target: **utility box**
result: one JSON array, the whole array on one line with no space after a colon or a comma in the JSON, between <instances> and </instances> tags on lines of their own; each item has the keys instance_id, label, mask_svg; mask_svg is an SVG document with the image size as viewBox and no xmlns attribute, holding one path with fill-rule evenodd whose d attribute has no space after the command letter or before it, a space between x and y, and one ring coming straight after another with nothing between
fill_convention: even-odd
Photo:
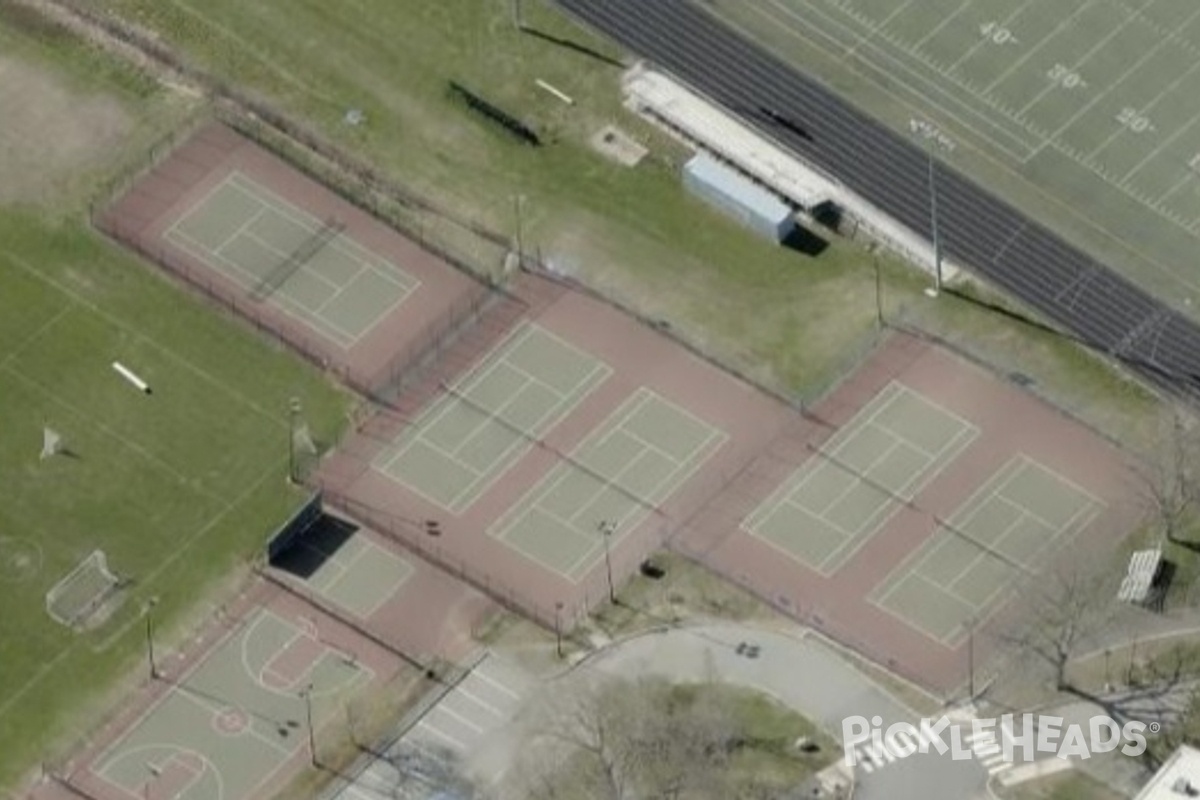
<instances>
[{"instance_id":1,"label":"utility box","mask_svg":"<svg viewBox=\"0 0 1200 800\"><path fill-rule=\"evenodd\" d=\"M795 211L773 193L708 153L700 153L690 160L683 168L683 183L690 192L710 205L732 217L755 232L778 243L788 238L797 227Z\"/></svg>"}]
</instances>

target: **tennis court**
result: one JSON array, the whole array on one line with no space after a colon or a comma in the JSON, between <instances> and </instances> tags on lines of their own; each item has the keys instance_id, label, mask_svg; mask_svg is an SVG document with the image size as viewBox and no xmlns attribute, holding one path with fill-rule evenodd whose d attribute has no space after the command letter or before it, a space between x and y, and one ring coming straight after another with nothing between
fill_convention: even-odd
<instances>
[{"instance_id":1,"label":"tennis court","mask_svg":"<svg viewBox=\"0 0 1200 800\"><path fill-rule=\"evenodd\" d=\"M572 581L578 581L595 565L607 543L612 547L622 535L634 529L707 460L727 438L724 433L646 388L638 389L559 464L489 529L489 534L529 558Z\"/></svg>"},{"instance_id":2,"label":"tennis court","mask_svg":"<svg viewBox=\"0 0 1200 800\"><path fill-rule=\"evenodd\" d=\"M900 563L869 595L873 603L948 646L955 646L966 634L969 626L988 617L1024 579L1037 575L1053 554L1094 519L1103 507L1103 503L1056 472L1020 454L1007 463L973 494L932 537Z\"/></svg>"},{"instance_id":3,"label":"tennis court","mask_svg":"<svg viewBox=\"0 0 1200 800\"><path fill-rule=\"evenodd\" d=\"M344 225L334 218L322 220L296 206L239 171L233 170L163 233L164 238L242 288L254 301L269 304L306 323L343 348L352 347L419 287L419 280L342 233Z\"/></svg>"},{"instance_id":4,"label":"tennis court","mask_svg":"<svg viewBox=\"0 0 1200 800\"><path fill-rule=\"evenodd\" d=\"M743 529L821 574L830 576L850 560L884 525L901 504L911 499L980 434L975 426L900 383L891 382L811 458L806 461L742 522Z\"/></svg>"},{"instance_id":5,"label":"tennis court","mask_svg":"<svg viewBox=\"0 0 1200 800\"><path fill-rule=\"evenodd\" d=\"M534 323L525 323L515 330L466 375L445 389L444 394L415 420L412 426L374 459L374 468L448 511L458 514L468 507L527 450L613 372L609 366Z\"/></svg>"},{"instance_id":6,"label":"tennis court","mask_svg":"<svg viewBox=\"0 0 1200 800\"><path fill-rule=\"evenodd\" d=\"M94 773L129 797L172 798L176 800L231 800L249 797L308 744L307 709L302 692L310 690L316 727L338 709L337 698L372 679L372 670L346 654L333 649L321 640L314 624L301 618L291 621L264 608L227 639L191 671L178 679L166 694L133 727L95 760Z\"/></svg>"},{"instance_id":7,"label":"tennis court","mask_svg":"<svg viewBox=\"0 0 1200 800\"><path fill-rule=\"evenodd\" d=\"M404 587L415 571L414 566L398 555L376 544L364 535L355 534L331 551L325 551L310 535L296 547L297 554L289 556L289 560L313 559L318 563L305 580L315 591L361 619L368 619ZM296 570L293 565L285 564L285 568Z\"/></svg>"}]
</instances>

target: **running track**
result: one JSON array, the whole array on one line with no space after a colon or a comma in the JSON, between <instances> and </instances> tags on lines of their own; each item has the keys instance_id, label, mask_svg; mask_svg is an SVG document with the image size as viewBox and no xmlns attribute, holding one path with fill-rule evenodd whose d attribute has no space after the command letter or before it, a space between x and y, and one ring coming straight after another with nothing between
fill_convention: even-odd
<instances>
[{"instance_id":1,"label":"running track","mask_svg":"<svg viewBox=\"0 0 1200 800\"><path fill-rule=\"evenodd\" d=\"M719 22L687 0L558 0L561 6L587 24L679 78L832 175L915 231L929 229L929 160L923 148L879 124L815 82ZM1120 361L1159 386L1200 399L1200 327L948 167L936 165L940 232L945 254L1027 303L1082 343ZM764 110L795 124L782 126Z\"/></svg>"}]
</instances>

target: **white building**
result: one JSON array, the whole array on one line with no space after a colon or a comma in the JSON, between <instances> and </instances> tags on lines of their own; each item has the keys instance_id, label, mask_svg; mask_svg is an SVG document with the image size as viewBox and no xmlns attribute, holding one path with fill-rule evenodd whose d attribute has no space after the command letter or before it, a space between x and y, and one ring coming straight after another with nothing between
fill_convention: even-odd
<instances>
[{"instance_id":1,"label":"white building","mask_svg":"<svg viewBox=\"0 0 1200 800\"><path fill-rule=\"evenodd\" d=\"M1184 745L1175 752L1136 796L1133 800L1180 800L1184 798L1200 798L1200 750Z\"/></svg>"}]
</instances>

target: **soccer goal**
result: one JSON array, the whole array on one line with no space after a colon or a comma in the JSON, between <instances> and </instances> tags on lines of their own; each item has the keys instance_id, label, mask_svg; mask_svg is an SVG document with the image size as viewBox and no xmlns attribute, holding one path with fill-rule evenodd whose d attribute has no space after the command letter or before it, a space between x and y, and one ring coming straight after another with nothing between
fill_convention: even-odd
<instances>
[{"instance_id":1,"label":"soccer goal","mask_svg":"<svg viewBox=\"0 0 1200 800\"><path fill-rule=\"evenodd\" d=\"M95 550L47 592L45 600L47 613L59 623L71 628L85 627L90 617L104 605L120 586L120 579L109 569L104 551Z\"/></svg>"}]
</instances>

